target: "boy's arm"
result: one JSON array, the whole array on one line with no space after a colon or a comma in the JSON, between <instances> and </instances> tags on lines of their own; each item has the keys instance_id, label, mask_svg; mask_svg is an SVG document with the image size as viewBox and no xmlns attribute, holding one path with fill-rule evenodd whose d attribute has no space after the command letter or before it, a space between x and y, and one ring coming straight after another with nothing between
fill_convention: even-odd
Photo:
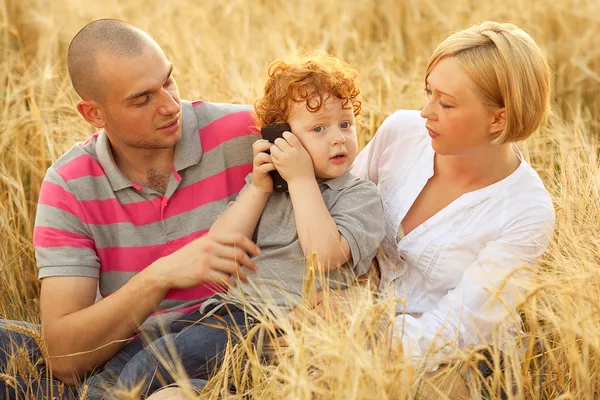
<instances>
[{"instance_id":1,"label":"boy's arm","mask_svg":"<svg viewBox=\"0 0 600 400\"><path fill-rule=\"evenodd\" d=\"M233 204L219 216L210 229L210 233L223 234L239 233L251 239L253 235L261 215L273 190L273 184L268 172L276 169L271 162L270 155L265 152L272 146L268 141L261 139L254 142L253 147L254 158L252 179L247 184Z\"/></svg>"},{"instance_id":2,"label":"boy's arm","mask_svg":"<svg viewBox=\"0 0 600 400\"><path fill-rule=\"evenodd\" d=\"M296 222L297 230L302 248L306 257L310 257L313 251L322 262L325 270L335 269L349 261L351 257L351 250L348 242L339 231L336 223L328 210L317 182L314 178L303 180L294 180L288 183L293 205Z\"/></svg>"},{"instance_id":3,"label":"boy's arm","mask_svg":"<svg viewBox=\"0 0 600 400\"><path fill-rule=\"evenodd\" d=\"M219 234L224 233L239 233L251 239L252 238L258 222L271 193L264 192L259 190L250 182L243 190L233 204L224 211L211 226L210 232Z\"/></svg>"}]
</instances>

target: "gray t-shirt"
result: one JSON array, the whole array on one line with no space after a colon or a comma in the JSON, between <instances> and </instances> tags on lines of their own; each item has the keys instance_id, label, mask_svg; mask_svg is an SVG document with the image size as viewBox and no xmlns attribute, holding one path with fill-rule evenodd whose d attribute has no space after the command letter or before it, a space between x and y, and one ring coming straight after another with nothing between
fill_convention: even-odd
<instances>
[{"instance_id":1,"label":"gray t-shirt","mask_svg":"<svg viewBox=\"0 0 600 400\"><path fill-rule=\"evenodd\" d=\"M300 302L307 272L307 260L303 253L297 231L293 206L289 193L275 193L270 196L255 230L253 239L261 249L261 254L254 258L259 272L248 274L250 283L246 284L239 282L237 287L229 289L227 294L217 294L206 302L203 308L218 303L248 304L248 302L259 305L266 303L290 310ZM327 274L327 279L331 288L346 288L348 283L367 272L376 253L378 246L385 234L385 229L382 203L376 185L370 181L360 179L348 172L340 177L328 180L319 185L324 201L340 232L349 244L352 257L351 261ZM251 173L246 178L247 183L242 192L251 182ZM315 280L319 290L320 285L318 273Z\"/></svg>"}]
</instances>

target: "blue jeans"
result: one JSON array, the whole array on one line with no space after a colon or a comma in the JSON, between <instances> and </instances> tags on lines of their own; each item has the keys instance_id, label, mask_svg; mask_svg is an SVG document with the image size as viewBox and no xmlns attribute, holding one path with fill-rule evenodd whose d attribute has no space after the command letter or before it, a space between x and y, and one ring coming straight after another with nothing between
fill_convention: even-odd
<instances>
[{"instance_id":1,"label":"blue jeans","mask_svg":"<svg viewBox=\"0 0 600 400\"><path fill-rule=\"evenodd\" d=\"M199 390L206 382L213 370L220 365L222 353L230 340L236 341L239 333L244 334L247 328L248 319L245 313L235 308L197 321L203 316L197 311L188 314L171 324L166 334L148 344L144 337L138 336L130 342L97 372L86 379L87 391L87 398L93 400L110 398L109 390L114 389L130 390L143 382L140 393L144 397L167 385L175 383L180 376L172 372L183 369L190 385ZM37 392L33 397L48 398L51 390L56 393L57 381L50 379L35 385ZM41 354L33 341L21 336L21 343L25 345L32 354ZM0 349L4 349L8 337L13 335L0 326ZM17 391L22 399L23 389L12 390L7 398L13 398ZM74 398L74 391L70 390L63 398L67 399ZM0 357L0 369L7 361Z\"/></svg>"},{"instance_id":2,"label":"blue jeans","mask_svg":"<svg viewBox=\"0 0 600 400\"><path fill-rule=\"evenodd\" d=\"M12 376L16 380L7 382L0 378L0 398L13 399L35 398L42 399L54 398L67 399L75 399L75 394L72 388L53 379L46 368L44 364L38 361L43 359L42 353L33 338L26 334L14 331L8 328L11 326L16 326L30 330L35 330L39 331L40 327L37 325L20 321L4 320L0 320L0 372ZM27 355L32 364L35 366L38 377L26 377L14 374L12 371L4 371L12 354L16 354L17 349L26 349ZM62 396L59 396L61 386L64 391Z\"/></svg>"}]
</instances>

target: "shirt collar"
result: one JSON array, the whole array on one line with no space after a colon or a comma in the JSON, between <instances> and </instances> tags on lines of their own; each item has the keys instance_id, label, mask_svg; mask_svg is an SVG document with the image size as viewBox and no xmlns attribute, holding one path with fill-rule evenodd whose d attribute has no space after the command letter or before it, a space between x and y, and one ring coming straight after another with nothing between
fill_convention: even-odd
<instances>
[{"instance_id":1,"label":"shirt collar","mask_svg":"<svg viewBox=\"0 0 600 400\"><path fill-rule=\"evenodd\" d=\"M176 171L179 171L199 163L202 155L202 149L200 139L198 132L198 124L194 113L192 104L187 101L182 101L182 138L175 148L175 157L174 166ZM104 129L102 129L97 136L96 147L96 152L99 161L111 185L114 192L125 188L134 186L132 182L123 174L116 164L114 160L108 137Z\"/></svg>"},{"instance_id":2,"label":"shirt collar","mask_svg":"<svg viewBox=\"0 0 600 400\"><path fill-rule=\"evenodd\" d=\"M108 137L104 129L102 129L98 134L96 142L96 153L99 161L106 176L110 183L112 188L115 192L122 189L133 186L133 185L121 171L116 164L114 160Z\"/></svg>"},{"instance_id":3,"label":"shirt collar","mask_svg":"<svg viewBox=\"0 0 600 400\"><path fill-rule=\"evenodd\" d=\"M354 182L360 179L349 171L338 177L327 180L321 183L321 185L326 185L332 190L338 191L346 188L352 185L353 181Z\"/></svg>"},{"instance_id":4,"label":"shirt collar","mask_svg":"<svg viewBox=\"0 0 600 400\"><path fill-rule=\"evenodd\" d=\"M198 121L194 112L191 102L187 101L182 101L182 137L180 141L176 146L175 151L175 157L174 166L176 171L180 171L191 166L199 163L202 156L202 147L199 132Z\"/></svg>"}]
</instances>

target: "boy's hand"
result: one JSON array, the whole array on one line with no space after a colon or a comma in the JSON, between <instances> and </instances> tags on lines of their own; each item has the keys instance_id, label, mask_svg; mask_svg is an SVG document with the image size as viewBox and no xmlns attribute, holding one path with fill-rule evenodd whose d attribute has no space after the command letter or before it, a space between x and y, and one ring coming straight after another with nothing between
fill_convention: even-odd
<instances>
[{"instance_id":1,"label":"boy's hand","mask_svg":"<svg viewBox=\"0 0 600 400\"><path fill-rule=\"evenodd\" d=\"M260 139L253 143L253 156L254 154L253 168L252 185L258 190L262 192L269 193L273 192L273 181L268 172L275 170L275 167L272 162L270 155L265 152L271 148L271 144L268 140Z\"/></svg>"},{"instance_id":2,"label":"boy's hand","mask_svg":"<svg viewBox=\"0 0 600 400\"><path fill-rule=\"evenodd\" d=\"M270 148L271 154L271 159L277 170L287 182L306 179L311 180L315 180L314 168L311 157L298 138L292 132L285 132L282 138L278 138Z\"/></svg>"}]
</instances>

